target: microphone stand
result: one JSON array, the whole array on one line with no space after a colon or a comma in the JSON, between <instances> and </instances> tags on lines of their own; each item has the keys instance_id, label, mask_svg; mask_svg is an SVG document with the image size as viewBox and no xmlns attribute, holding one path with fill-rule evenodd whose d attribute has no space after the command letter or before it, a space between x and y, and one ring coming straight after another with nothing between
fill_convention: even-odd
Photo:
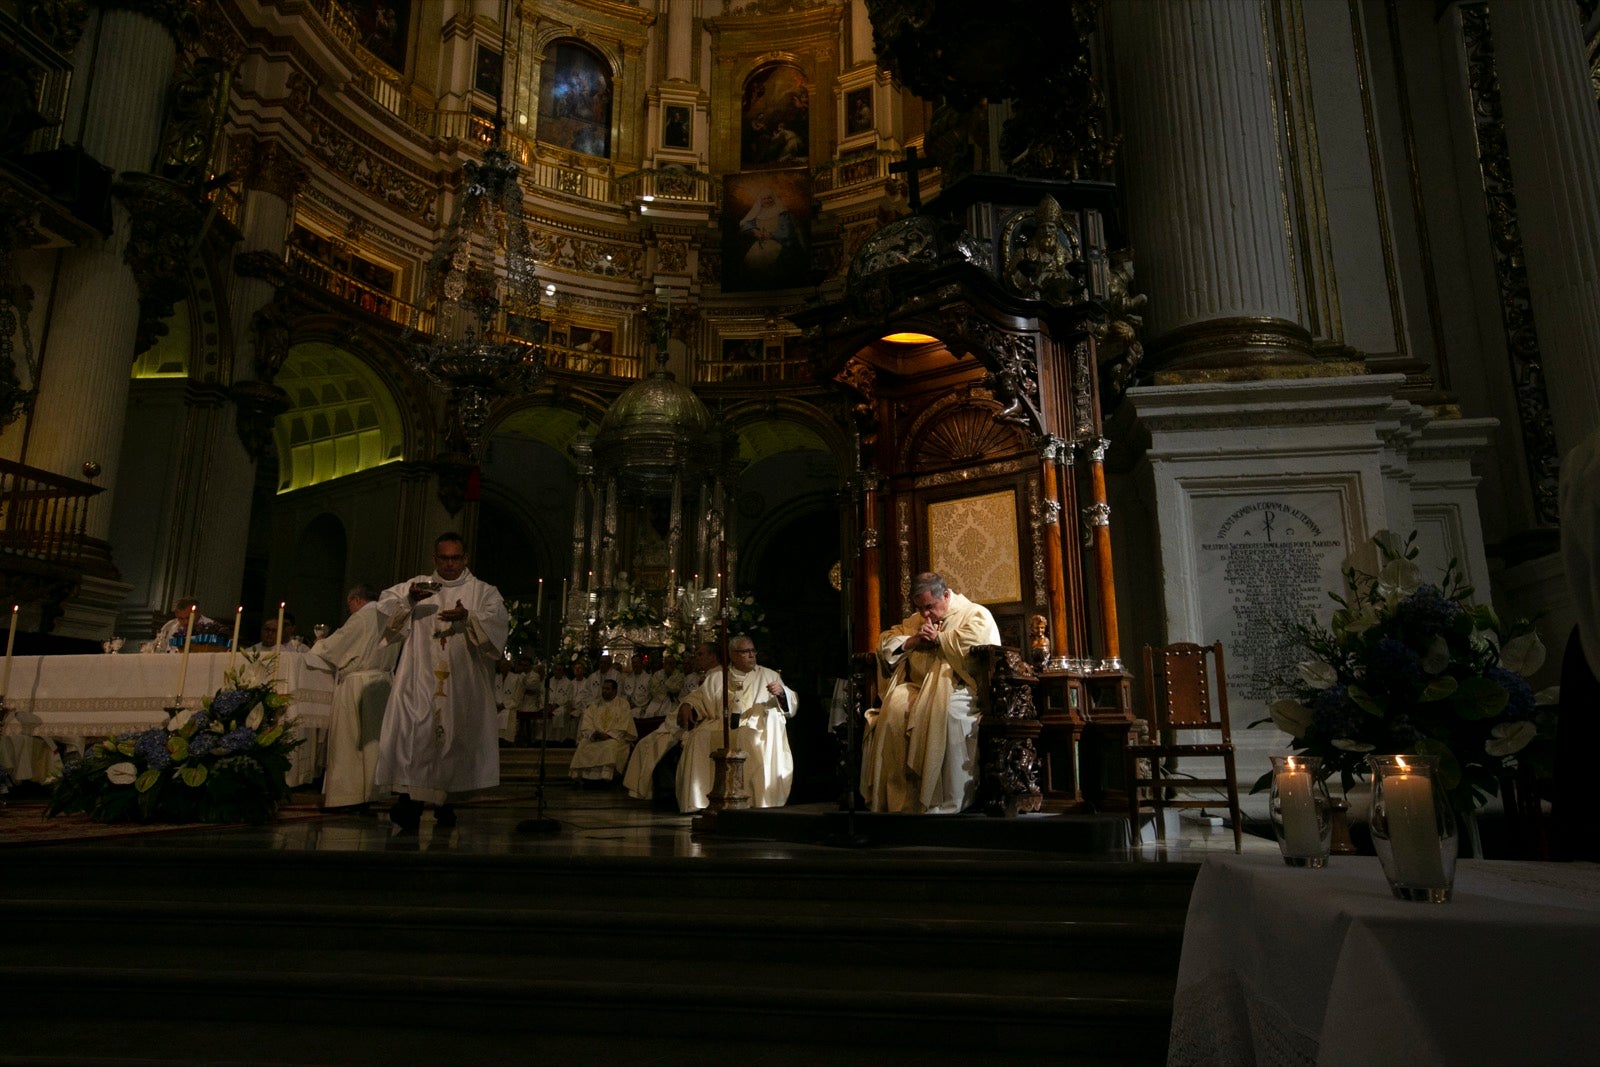
<instances>
[{"instance_id":1,"label":"microphone stand","mask_svg":"<svg viewBox=\"0 0 1600 1067\"><path fill-rule=\"evenodd\" d=\"M854 656L856 633L856 559L852 553L842 553L841 589L846 607L844 626L846 645L847 712L844 763L846 800L845 809L846 818L842 832L828 835L822 843L826 845L851 848L865 847L870 844L868 838L857 830L856 819L861 755L858 719L864 713ZM857 492L859 485L859 460L857 475L852 478L851 501L851 528L847 544L856 545L856 529L859 525Z\"/></svg>"},{"instance_id":2,"label":"microphone stand","mask_svg":"<svg viewBox=\"0 0 1600 1067\"><path fill-rule=\"evenodd\" d=\"M517 833L535 835L552 835L560 832L560 823L555 819L546 817L545 811L546 789L546 765L548 741L548 730L551 714L547 701L541 711L541 725L539 771L536 789L537 810L535 818L520 821L515 828ZM548 688L548 677L544 683Z\"/></svg>"}]
</instances>

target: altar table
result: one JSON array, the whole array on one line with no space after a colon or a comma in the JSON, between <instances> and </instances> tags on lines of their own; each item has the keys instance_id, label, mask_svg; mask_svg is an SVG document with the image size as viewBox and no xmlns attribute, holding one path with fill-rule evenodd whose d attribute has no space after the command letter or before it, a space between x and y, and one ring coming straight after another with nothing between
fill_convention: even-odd
<instances>
[{"instance_id":1,"label":"altar table","mask_svg":"<svg viewBox=\"0 0 1600 1067\"><path fill-rule=\"evenodd\" d=\"M93 655L16 656L12 658L6 718L0 732L0 766L19 780L42 779L48 768L32 738L62 741L80 748L110 735L140 730L167 722L167 709L177 694L182 655L125 653ZM297 652L283 652L277 666L278 690L291 698L285 713L297 719L304 743L294 750L288 784L302 785L314 779L325 756L325 737L331 709L333 677L319 657ZM217 652L190 654L181 705L195 708L224 685L225 670L242 665L242 657Z\"/></svg>"},{"instance_id":2,"label":"altar table","mask_svg":"<svg viewBox=\"0 0 1600 1067\"><path fill-rule=\"evenodd\" d=\"M1323 870L1289 868L1275 854L1208 857L1191 896L1174 1005L1168 1064L1575 1064L1600 1062L1600 865L1461 860L1451 901L1442 905L1400 901L1393 897L1376 858L1334 856Z\"/></svg>"}]
</instances>

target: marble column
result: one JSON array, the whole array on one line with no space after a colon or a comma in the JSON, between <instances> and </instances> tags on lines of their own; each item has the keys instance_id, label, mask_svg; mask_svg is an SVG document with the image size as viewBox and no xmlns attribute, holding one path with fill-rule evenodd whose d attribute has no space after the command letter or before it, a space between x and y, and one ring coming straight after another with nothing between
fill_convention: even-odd
<instances>
[{"instance_id":1,"label":"marble column","mask_svg":"<svg viewBox=\"0 0 1600 1067\"><path fill-rule=\"evenodd\" d=\"M1517 211L1526 253L1526 269L1558 454L1564 455L1600 422L1600 212L1600 116L1586 58L1579 8L1564 0L1519 0L1488 5L1506 132L1517 189Z\"/></svg>"},{"instance_id":2,"label":"marble column","mask_svg":"<svg viewBox=\"0 0 1600 1067\"><path fill-rule=\"evenodd\" d=\"M673 81L689 81L691 77L693 52L693 0L666 0L667 7L666 60L666 78Z\"/></svg>"},{"instance_id":3,"label":"marble column","mask_svg":"<svg viewBox=\"0 0 1600 1067\"><path fill-rule=\"evenodd\" d=\"M1170 368L1219 368L1309 362L1311 338L1304 322L1292 254L1269 57L1272 51L1260 4L1252 0L1208 0L1204 3L1124 3L1108 5L1116 90L1125 124L1123 160L1132 246L1138 249L1140 275L1149 295L1146 349L1155 365Z\"/></svg>"},{"instance_id":4,"label":"marble column","mask_svg":"<svg viewBox=\"0 0 1600 1067\"><path fill-rule=\"evenodd\" d=\"M86 535L99 540L108 539L139 314L139 288L123 257L131 230L129 213L113 202L113 232L108 238L61 252L48 338L41 346L40 394L30 420L26 463L73 477L83 477L84 463L99 464L98 483L107 489L90 503ZM171 33L154 19L131 11L96 11L73 58L76 72L63 142L78 141L89 156L117 172L150 170L159 145L165 94L178 47Z\"/></svg>"}]
</instances>

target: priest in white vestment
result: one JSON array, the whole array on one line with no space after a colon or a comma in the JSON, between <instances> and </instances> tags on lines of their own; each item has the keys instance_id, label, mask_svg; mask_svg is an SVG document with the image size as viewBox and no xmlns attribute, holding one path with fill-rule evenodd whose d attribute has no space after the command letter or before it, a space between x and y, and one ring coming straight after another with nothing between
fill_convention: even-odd
<instances>
[{"instance_id":1,"label":"priest in white vestment","mask_svg":"<svg viewBox=\"0 0 1600 1067\"><path fill-rule=\"evenodd\" d=\"M379 601L388 640L404 642L383 724L377 783L399 795L389 818L404 830L416 830L424 803L437 804L436 821L445 827L456 822L452 799L499 784L498 720L495 698L495 666L508 635L509 617L498 589L474 577L467 568L468 554L460 535L449 532L436 539L433 574L419 576L385 590Z\"/></svg>"},{"instance_id":2,"label":"priest in white vestment","mask_svg":"<svg viewBox=\"0 0 1600 1067\"><path fill-rule=\"evenodd\" d=\"M317 642L312 650L313 662L325 665L336 677L327 737L327 759L323 785L324 809L352 808L363 809L379 796L376 780L379 744L385 707L391 691L392 676L400 650L397 644L384 642L384 621L378 610L378 593L369 586L358 585L347 593L349 617L342 627Z\"/></svg>"},{"instance_id":3,"label":"priest in white vestment","mask_svg":"<svg viewBox=\"0 0 1600 1067\"><path fill-rule=\"evenodd\" d=\"M989 610L950 590L939 574L920 573L912 584L912 605L918 612L880 635L878 646L880 707L868 711L862 751L861 790L871 811L940 814L957 813L971 804L976 793L979 710L972 699L978 685L973 651L980 646L1001 644L997 627Z\"/></svg>"},{"instance_id":4,"label":"priest in white vestment","mask_svg":"<svg viewBox=\"0 0 1600 1067\"><path fill-rule=\"evenodd\" d=\"M637 741L624 774L624 786L630 796L642 800L651 800L654 794L653 777L656 766L681 740L683 731L677 720L677 702L685 698L699 683L703 670L718 663L714 647L706 643L697 648L693 665L696 669L692 675L685 675L678 671L670 656L666 657L666 666L651 678L651 700L643 717L666 716L657 728Z\"/></svg>"},{"instance_id":5,"label":"priest in white vestment","mask_svg":"<svg viewBox=\"0 0 1600 1067\"><path fill-rule=\"evenodd\" d=\"M585 708L579 726L577 746L570 763L570 772L573 780L611 781L624 772L633 743L637 736L632 707L626 699L620 695L616 681L607 678L602 684L600 699Z\"/></svg>"},{"instance_id":6,"label":"priest in white vestment","mask_svg":"<svg viewBox=\"0 0 1600 1067\"><path fill-rule=\"evenodd\" d=\"M527 687L526 672L532 670L532 661L526 656L518 656L514 661L500 660L497 664L496 705L498 710L499 740L506 745L516 741L518 722L517 714L521 710Z\"/></svg>"},{"instance_id":7,"label":"priest in white vestment","mask_svg":"<svg viewBox=\"0 0 1600 1067\"><path fill-rule=\"evenodd\" d=\"M730 668L708 671L702 684L679 707L679 723L684 729L683 750L678 769L677 792L680 812L700 811L708 805L715 774L712 752L723 747L724 684L727 692L727 712L738 717L738 725L729 731L732 750L745 753L744 782L754 808L785 805L793 783L793 759L787 735L787 722L797 711L798 697L773 670L757 665L755 644L749 636L738 636L729 641Z\"/></svg>"},{"instance_id":8,"label":"priest in white vestment","mask_svg":"<svg viewBox=\"0 0 1600 1067\"><path fill-rule=\"evenodd\" d=\"M198 602L196 598L184 597L175 602L173 613L173 617L159 628L153 641L149 647L151 651L176 653L182 651L183 640L190 618L197 612ZM196 621L196 626L215 626L215 621L201 613Z\"/></svg>"}]
</instances>

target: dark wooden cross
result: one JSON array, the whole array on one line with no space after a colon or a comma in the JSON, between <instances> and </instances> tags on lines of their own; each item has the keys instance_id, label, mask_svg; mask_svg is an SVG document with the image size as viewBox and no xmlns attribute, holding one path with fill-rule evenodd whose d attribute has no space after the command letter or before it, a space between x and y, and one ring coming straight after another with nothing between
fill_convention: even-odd
<instances>
[{"instance_id":1,"label":"dark wooden cross","mask_svg":"<svg viewBox=\"0 0 1600 1067\"><path fill-rule=\"evenodd\" d=\"M919 156L916 147L908 147L905 151L906 157L904 161L890 164L888 169L892 173L905 173L908 186L908 203L912 213L919 213L921 206L918 172L924 169L936 168L939 163L929 158Z\"/></svg>"}]
</instances>

